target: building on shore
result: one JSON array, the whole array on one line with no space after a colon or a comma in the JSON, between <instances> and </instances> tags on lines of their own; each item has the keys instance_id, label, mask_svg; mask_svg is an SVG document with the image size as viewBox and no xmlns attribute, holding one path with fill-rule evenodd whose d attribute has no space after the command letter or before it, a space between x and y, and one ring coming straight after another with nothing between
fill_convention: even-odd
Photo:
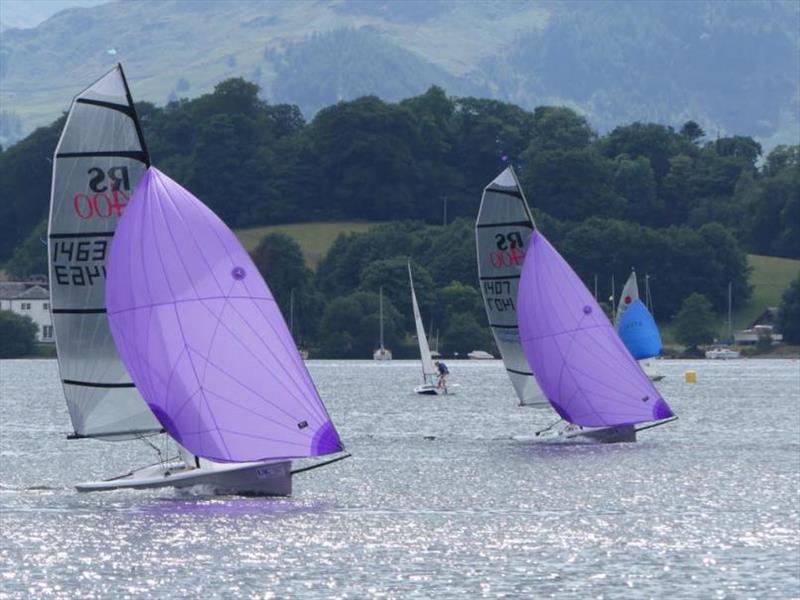
<instances>
[{"instance_id":1,"label":"building on shore","mask_svg":"<svg viewBox=\"0 0 800 600\"><path fill-rule=\"evenodd\" d=\"M777 328L779 307L766 307L764 311L753 321L747 329L736 331L734 335L734 341L736 345L753 345L757 344L760 338L768 338L773 342L781 342L783 338L782 334Z\"/></svg>"},{"instance_id":2,"label":"building on shore","mask_svg":"<svg viewBox=\"0 0 800 600\"><path fill-rule=\"evenodd\" d=\"M30 317L38 327L37 341L44 343L54 343L52 319L50 309L50 298L47 280L37 280L32 281L16 282L0 282L0 310L8 310L19 315Z\"/></svg>"}]
</instances>

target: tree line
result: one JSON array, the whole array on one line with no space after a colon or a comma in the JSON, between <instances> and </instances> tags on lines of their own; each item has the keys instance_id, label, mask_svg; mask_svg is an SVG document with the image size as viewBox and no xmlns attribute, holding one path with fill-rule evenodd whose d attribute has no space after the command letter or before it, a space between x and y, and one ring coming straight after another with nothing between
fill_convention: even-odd
<instances>
[{"instance_id":1,"label":"tree line","mask_svg":"<svg viewBox=\"0 0 800 600\"><path fill-rule=\"evenodd\" d=\"M205 201L230 227L355 218L380 221L406 219L440 222L445 199L450 217L475 217L481 190L505 164L514 163L532 206L560 221L579 222L592 217L630 221L656 229L684 224L696 229L708 223L721 223L748 252L800 258L800 146L779 146L764 158L759 144L745 135L711 139L691 120L678 130L656 123L631 123L599 136L582 116L566 107L540 107L531 112L499 100L448 97L441 88L432 87L424 94L392 104L371 96L326 107L308 124L297 106L264 102L256 85L238 78L221 82L212 93L189 100L178 100L161 107L139 102L137 108L154 163ZM0 262L8 261L16 249L47 216L52 153L63 124L63 117L0 153Z\"/></svg>"},{"instance_id":2,"label":"tree line","mask_svg":"<svg viewBox=\"0 0 800 600\"><path fill-rule=\"evenodd\" d=\"M364 233L340 236L314 274L304 263L298 245L285 236L268 236L253 255L287 316L290 290L294 289L297 337L326 356L365 356L377 339L377 293L384 288L387 342L403 353L414 350L407 271L410 260L425 319L442 333L443 350L463 352L492 346L477 286L473 226L482 188L508 164L515 164L538 225L591 288L598 277L601 298L609 297L612 274L620 285L634 266L641 276L649 275L658 320L670 320L690 293L702 293L718 312L725 306L728 281L732 281L735 307L747 301L750 291L745 251L800 258L800 146L778 146L764 158L759 144L745 135L710 139L694 121L677 129L654 123L631 123L599 136L582 116L565 107L540 107L531 112L505 102L476 98L451 98L436 86L419 96L392 104L370 96L324 108L307 124L297 106L263 102L257 86L238 78L220 83L213 93L159 107L141 102L137 108L154 163L201 198L231 227L355 218L387 222ZM0 258L12 276L46 272L43 239L49 194L51 158L64 118L0 153ZM449 224L441 226L445 202Z\"/></svg>"}]
</instances>

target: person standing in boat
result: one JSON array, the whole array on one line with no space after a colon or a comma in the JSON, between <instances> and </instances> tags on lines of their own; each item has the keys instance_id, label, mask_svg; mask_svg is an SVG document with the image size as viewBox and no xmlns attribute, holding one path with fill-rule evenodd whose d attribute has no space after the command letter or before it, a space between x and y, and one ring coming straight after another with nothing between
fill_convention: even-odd
<instances>
[{"instance_id":1,"label":"person standing in boat","mask_svg":"<svg viewBox=\"0 0 800 600\"><path fill-rule=\"evenodd\" d=\"M447 392L446 379L449 374L449 370L444 362L436 360L435 365L438 371L438 375L437 388L444 389L445 393Z\"/></svg>"}]
</instances>

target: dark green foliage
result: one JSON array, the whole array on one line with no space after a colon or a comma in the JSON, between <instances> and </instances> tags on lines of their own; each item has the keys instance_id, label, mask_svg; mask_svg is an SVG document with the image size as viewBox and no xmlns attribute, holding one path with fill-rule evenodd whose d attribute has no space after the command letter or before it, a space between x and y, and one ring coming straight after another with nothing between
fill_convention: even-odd
<instances>
[{"instance_id":1,"label":"dark green foliage","mask_svg":"<svg viewBox=\"0 0 800 600\"><path fill-rule=\"evenodd\" d=\"M481 324L469 313L457 313L450 316L449 323L442 336L442 349L447 353L457 353L462 357L472 350L484 350L493 348L493 341L488 328Z\"/></svg>"},{"instance_id":2,"label":"dark green foliage","mask_svg":"<svg viewBox=\"0 0 800 600\"><path fill-rule=\"evenodd\" d=\"M0 358L16 358L28 356L33 353L38 327L29 317L19 315L7 310L0 310Z\"/></svg>"},{"instance_id":3,"label":"dark green foliage","mask_svg":"<svg viewBox=\"0 0 800 600\"><path fill-rule=\"evenodd\" d=\"M10 260L6 263L5 268L12 278L22 280L34 275L47 275L48 271L46 238L47 234L47 221L42 221L31 233L29 237L16 248Z\"/></svg>"},{"instance_id":4,"label":"dark green foliage","mask_svg":"<svg viewBox=\"0 0 800 600\"><path fill-rule=\"evenodd\" d=\"M783 341L793 344L800 344L800 277L796 277L792 282L790 286L783 295L778 317L778 329L783 335Z\"/></svg>"},{"instance_id":5,"label":"dark green foliage","mask_svg":"<svg viewBox=\"0 0 800 600\"><path fill-rule=\"evenodd\" d=\"M335 358L370 358L373 350L379 347L379 294L370 292L359 291L333 300L326 306L321 325L321 354L326 357ZM384 339L386 347L395 351L400 344L401 322L402 318L389 299L384 297L383 303L384 325Z\"/></svg>"},{"instance_id":6,"label":"dark green foliage","mask_svg":"<svg viewBox=\"0 0 800 600\"><path fill-rule=\"evenodd\" d=\"M717 331L716 320L711 303L702 294L694 293L685 299L673 321L675 338L690 349L697 349L698 345L712 342Z\"/></svg>"},{"instance_id":7,"label":"dark green foliage","mask_svg":"<svg viewBox=\"0 0 800 600\"><path fill-rule=\"evenodd\" d=\"M290 289L304 290L311 286L312 271L306 266L300 246L291 236L283 233L274 233L265 236L252 253L253 260L264 278L273 290L275 297L283 312L288 314Z\"/></svg>"}]
</instances>

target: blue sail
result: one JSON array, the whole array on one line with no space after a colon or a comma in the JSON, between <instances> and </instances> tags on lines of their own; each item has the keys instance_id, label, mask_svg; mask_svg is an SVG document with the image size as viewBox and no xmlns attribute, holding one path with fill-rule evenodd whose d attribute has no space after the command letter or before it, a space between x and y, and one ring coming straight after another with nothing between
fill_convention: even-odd
<instances>
[{"instance_id":1,"label":"blue sail","mask_svg":"<svg viewBox=\"0 0 800 600\"><path fill-rule=\"evenodd\" d=\"M651 314L640 300L636 299L629 306L623 315L618 326L618 333L623 342L635 359L639 360L654 357L660 355L662 351L662 343L658 328Z\"/></svg>"}]
</instances>

